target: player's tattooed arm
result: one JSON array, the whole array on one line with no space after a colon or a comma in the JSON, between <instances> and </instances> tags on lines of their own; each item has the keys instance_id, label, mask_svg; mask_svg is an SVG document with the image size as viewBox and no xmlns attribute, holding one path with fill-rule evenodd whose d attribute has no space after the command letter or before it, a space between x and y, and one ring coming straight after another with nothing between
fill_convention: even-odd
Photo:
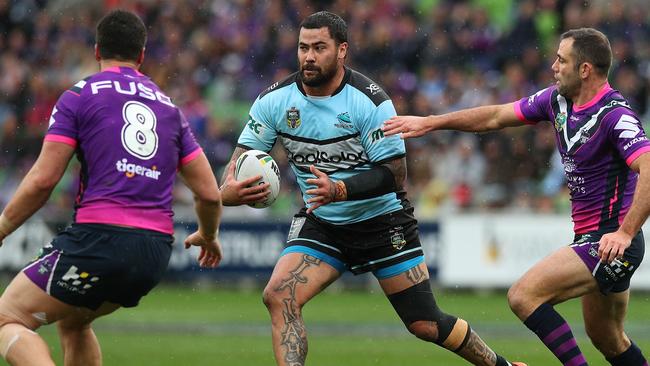
<instances>
[{"instance_id":1,"label":"player's tattooed arm","mask_svg":"<svg viewBox=\"0 0 650 366\"><path fill-rule=\"evenodd\" d=\"M342 180L345 186L346 200L359 200L377 197L391 192L395 192L403 189L406 175L406 162L405 158L397 158L374 166L370 169Z\"/></svg>"},{"instance_id":2,"label":"player's tattooed arm","mask_svg":"<svg viewBox=\"0 0 650 366\"><path fill-rule=\"evenodd\" d=\"M234 166L237 160L244 152L248 151L249 150L241 147L236 147L226 168L224 171L221 181L225 184L227 176L231 166Z\"/></svg>"}]
</instances>

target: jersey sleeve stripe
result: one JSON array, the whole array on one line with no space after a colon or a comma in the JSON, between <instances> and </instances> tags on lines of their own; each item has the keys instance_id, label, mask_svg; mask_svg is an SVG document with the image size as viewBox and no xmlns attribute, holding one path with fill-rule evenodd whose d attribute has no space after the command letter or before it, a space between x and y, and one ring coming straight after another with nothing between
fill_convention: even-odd
<instances>
[{"instance_id":1,"label":"jersey sleeve stripe","mask_svg":"<svg viewBox=\"0 0 650 366\"><path fill-rule=\"evenodd\" d=\"M522 111L521 108L520 103L523 101L519 101L514 103L514 111L518 119L522 122L528 124L535 124L534 122L527 120Z\"/></svg>"},{"instance_id":2,"label":"jersey sleeve stripe","mask_svg":"<svg viewBox=\"0 0 650 366\"><path fill-rule=\"evenodd\" d=\"M627 165L629 166L641 155L647 152L650 152L650 146L647 146L640 148L630 155L626 160Z\"/></svg>"},{"instance_id":3,"label":"jersey sleeve stripe","mask_svg":"<svg viewBox=\"0 0 650 366\"><path fill-rule=\"evenodd\" d=\"M77 146L77 141L73 138L67 136L51 134L49 134L45 136L44 141L53 142L58 142L62 143L75 147Z\"/></svg>"},{"instance_id":4,"label":"jersey sleeve stripe","mask_svg":"<svg viewBox=\"0 0 650 366\"><path fill-rule=\"evenodd\" d=\"M403 158L407 155L404 153L405 154L400 154L388 157L383 159L379 161L372 161L371 163L374 165L380 165L385 163L391 161Z\"/></svg>"},{"instance_id":5,"label":"jersey sleeve stripe","mask_svg":"<svg viewBox=\"0 0 650 366\"><path fill-rule=\"evenodd\" d=\"M203 151L200 147L198 148L187 155L180 160L180 166L185 165L190 162L197 158L202 152Z\"/></svg>"}]
</instances>

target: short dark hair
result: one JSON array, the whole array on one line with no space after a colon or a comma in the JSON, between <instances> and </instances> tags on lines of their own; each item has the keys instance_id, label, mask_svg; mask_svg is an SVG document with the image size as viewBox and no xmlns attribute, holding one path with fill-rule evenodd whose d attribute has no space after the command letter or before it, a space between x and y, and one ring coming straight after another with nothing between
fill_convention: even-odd
<instances>
[{"instance_id":1,"label":"short dark hair","mask_svg":"<svg viewBox=\"0 0 650 366\"><path fill-rule=\"evenodd\" d=\"M569 30L561 35L561 39L573 38L573 52L576 57L576 69L581 63L588 62L593 64L597 72L602 76L607 76L612 63L612 50L607 36L598 30L591 28L581 28Z\"/></svg>"},{"instance_id":2,"label":"short dark hair","mask_svg":"<svg viewBox=\"0 0 650 366\"><path fill-rule=\"evenodd\" d=\"M100 56L104 59L114 59L124 61L136 61L140 55L145 45L147 35L145 26L142 20L135 14L131 12L117 9L112 11L106 15L99 21L96 31L96 42Z\"/></svg>"},{"instance_id":3,"label":"short dark hair","mask_svg":"<svg viewBox=\"0 0 650 366\"><path fill-rule=\"evenodd\" d=\"M331 36L337 45L348 41L348 30L346 22L339 16L333 13L326 11L321 11L310 15L304 19L300 25L300 28L313 29L318 29L323 27L327 27Z\"/></svg>"}]
</instances>

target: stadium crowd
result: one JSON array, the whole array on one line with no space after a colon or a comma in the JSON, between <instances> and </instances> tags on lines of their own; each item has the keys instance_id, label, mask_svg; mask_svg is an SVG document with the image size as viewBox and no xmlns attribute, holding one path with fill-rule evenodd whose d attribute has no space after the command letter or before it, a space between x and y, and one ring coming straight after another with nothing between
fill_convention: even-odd
<instances>
[{"instance_id":1,"label":"stadium crowd","mask_svg":"<svg viewBox=\"0 0 650 366\"><path fill-rule=\"evenodd\" d=\"M0 203L3 207L38 154L56 98L74 83L99 70L93 54L87 50L94 44L94 25L106 10L117 6L135 10L150 27L143 70L182 108L218 176L228 159L246 119L249 106L262 89L296 70L296 29L300 20L315 10L326 9L342 15L350 29L349 65L376 80L392 97L399 114L435 114L486 104L503 103L527 96L555 81L548 61L556 51L558 35L567 29L590 25L603 31L610 39L615 58L609 83L629 100L645 122L650 121L650 11L643 0L465 0L369 0L365 1L333 0L308 1L200 0L178 1L149 0L0 0ZM451 211L504 210L522 212L566 212L569 206L562 168L555 150L552 124L541 125L481 135L443 132L407 142L409 195L421 219L432 219ZM300 202L285 158L278 152L273 154L283 168L283 194L270 209L256 211L260 215L273 215L285 218ZM69 218L68 208L77 190L77 168L73 165L55 193L55 198L43 213ZM179 217L192 200L187 191L176 191ZM225 216L244 212L234 209Z\"/></svg>"}]
</instances>

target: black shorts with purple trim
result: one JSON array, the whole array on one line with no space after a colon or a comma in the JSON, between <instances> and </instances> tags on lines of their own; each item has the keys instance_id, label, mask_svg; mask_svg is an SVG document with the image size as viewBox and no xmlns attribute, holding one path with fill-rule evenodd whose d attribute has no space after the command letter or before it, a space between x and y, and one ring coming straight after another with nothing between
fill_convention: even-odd
<instances>
[{"instance_id":1,"label":"black shorts with purple trim","mask_svg":"<svg viewBox=\"0 0 650 366\"><path fill-rule=\"evenodd\" d=\"M579 256L591 272L598 284L601 292L605 295L610 292L616 293L626 291L630 285L630 279L643 260L645 248L643 232L641 231L632 239L630 247L625 250L623 258L614 260L609 264L601 262L598 254L599 240L608 231L596 231L587 233L575 235L574 242L570 246Z\"/></svg>"},{"instance_id":2,"label":"black shorts with purple trim","mask_svg":"<svg viewBox=\"0 0 650 366\"><path fill-rule=\"evenodd\" d=\"M378 216L367 220L351 224L335 225L322 220L311 214L307 214L305 208L294 216L289 232L287 243L282 255L290 253L301 253L315 257L329 264L341 273L349 270L355 275L371 271L379 279L384 279L398 275L424 262L424 255L418 235L417 221L414 217L412 207Z\"/></svg>"},{"instance_id":3,"label":"black shorts with purple trim","mask_svg":"<svg viewBox=\"0 0 650 366\"><path fill-rule=\"evenodd\" d=\"M60 233L42 249L38 258L24 268L23 272L38 286L49 295L67 304L96 310L105 302L117 303L125 307L133 307L159 282L166 270L171 253L173 239L171 235L149 230L98 224L73 224Z\"/></svg>"}]
</instances>

